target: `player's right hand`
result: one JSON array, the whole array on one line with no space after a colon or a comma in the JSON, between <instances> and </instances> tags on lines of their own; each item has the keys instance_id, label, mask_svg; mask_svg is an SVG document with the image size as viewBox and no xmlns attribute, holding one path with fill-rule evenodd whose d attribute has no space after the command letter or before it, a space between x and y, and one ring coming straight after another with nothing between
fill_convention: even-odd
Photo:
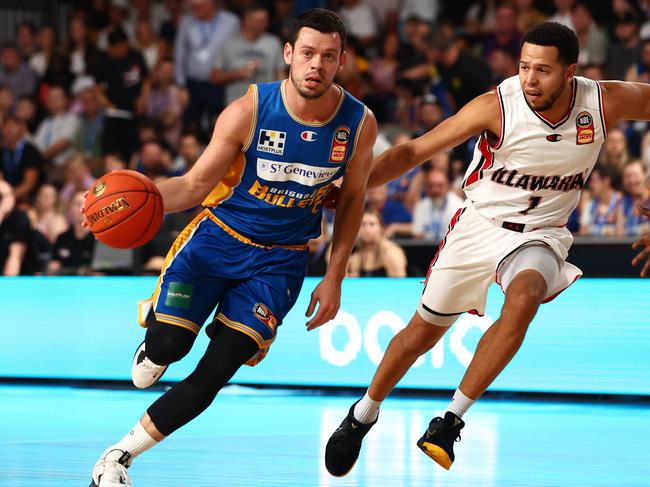
<instances>
[{"instance_id":1,"label":"player's right hand","mask_svg":"<svg viewBox=\"0 0 650 487\"><path fill-rule=\"evenodd\" d=\"M80 209L81 214L85 216L85 201L87 200L88 192L87 190L84 194L84 202ZM87 228L88 227L88 223L86 218L84 218L82 222L82 226Z\"/></svg>"},{"instance_id":2,"label":"player's right hand","mask_svg":"<svg viewBox=\"0 0 650 487\"><path fill-rule=\"evenodd\" d=\"M328 192L324 198L322 204L322 206L329 209L336 210L336 208L341 189L339 185L335 183L330 183Z\"/></svg>"}]
</instances>

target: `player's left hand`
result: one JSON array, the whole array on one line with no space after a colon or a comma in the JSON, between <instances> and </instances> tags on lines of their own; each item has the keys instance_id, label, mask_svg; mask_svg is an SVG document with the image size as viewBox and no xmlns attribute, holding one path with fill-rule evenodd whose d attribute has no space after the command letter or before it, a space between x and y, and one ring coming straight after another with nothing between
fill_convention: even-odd
<instances>
[{"instance_id":1,"label":"player's left hand","mask_svg":"<svg viewBox=\"0 0 650 487\"><path fill-rule=\"evenodd\" d=\"M646 277L650 272L650 233L646 233L639 238L632 246L633 249L641 249L641 251L636 255L632 261L632 265L635 266L640 264L645 261L640 273L641 277ZM646 205L647 202L638 205L639 212L644 215L650 217L650 205Z\"/></svg>"},{"instance_id":2,"label":"player's left hand","mask_svg":"<svg viewBox=\"0 0 650 487\"><path fill-rule=\"evenodd\" d=\"M314 290L311 295L310 303L306 312L305 316L310 317L314 311L318 302L318 309L314 317L306 323L307 330L310 331L326 323L335 317L340 307L341 285L340 281L330 278L326 275Z\"/></svg>"},{"instance_id":3,"label":"player's left hand","mask_svg":"<svg viewBox=\"0 0 650 487\"><path fill-rule=\"evenodd\" d=\"M341 189L339 185L335 183L330 183L328 192L322 202L322 206L329 209L336 210L336 208Z\"/></svg>"}]
</instances>

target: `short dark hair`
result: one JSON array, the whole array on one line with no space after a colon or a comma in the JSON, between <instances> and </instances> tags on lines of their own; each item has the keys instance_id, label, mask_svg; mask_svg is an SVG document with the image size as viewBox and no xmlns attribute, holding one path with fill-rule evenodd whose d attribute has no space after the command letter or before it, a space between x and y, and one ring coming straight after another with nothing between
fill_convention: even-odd
<instances>
[{"instance_id":1,"label":"short dark hair","mask_svg":"<svg viewBox=\"0 0 650 487\"><path fill-rule=\"evenodd\" d=\"M578 63L579 47L578 40L574 32L568 27L556 22L543 22L533 27L524 35L521 45L528 43L541 46L550 46L555 47L558 51L558 59L567 65Z\"/></svg>"},{"instance_id":2,"label":"short dark hair","mask_svg":"<svg viewBox=\"0 0 650 487\"><path fill-rule=\"evenodd\" d=\"M122 28L118 26L113 29L109 33L107 37L109 47L110 46L114 46L123 42L128 42L128 38L125 32Z\"/></svg>"},{"instance_id":3,"label":"short dark hair","mask_svg":"<svg viewBox=\"0 0 650 487\"><path fill-rule=\"evenodd\" d=\"M344 25L340 18L333 12L329 10L321 8L315 8L306 11L294 19L291 25L289 40L289 44L294 47L299 33L302 28L310 28L322 33L338 33L341 39L341 51L345 50L346 40L346 30Z\"/></svg>"}]
</instances>

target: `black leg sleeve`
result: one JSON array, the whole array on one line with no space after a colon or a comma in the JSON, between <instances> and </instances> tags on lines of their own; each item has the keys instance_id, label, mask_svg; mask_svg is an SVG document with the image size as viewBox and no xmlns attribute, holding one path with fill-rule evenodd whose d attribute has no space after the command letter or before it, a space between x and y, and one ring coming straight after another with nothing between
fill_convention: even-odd
<instances>
[{"instance_id":1,"label":"black leg sleeve","mask_svg":"<svg viewBox=\"0 0 650 487\"><path fill-rule=\"evenodd\" d=\"M255 354L258 349L257 343L245 334L222 325L210 342L204 355L193 372L184 380L172 388L151 405L147 412L156 428L164 435L170 434L193 419L206 409L212 402L221 388L228 382L239 368L243 364Z\"/></svg>"}]
</instances>

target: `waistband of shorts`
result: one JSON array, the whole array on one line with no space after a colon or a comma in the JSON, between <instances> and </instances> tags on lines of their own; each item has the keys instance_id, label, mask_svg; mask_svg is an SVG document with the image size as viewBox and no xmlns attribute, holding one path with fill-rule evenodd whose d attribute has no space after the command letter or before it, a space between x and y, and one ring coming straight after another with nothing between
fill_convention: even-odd
<instances>
[{"instance_id":1,"label":"waistband of shorts","mask_svg":"<svg viewBox=\"0 0 650 487\"><path fill-rule=\"evenodd\" d=\"M467 205L472 207L476 214L482 218L496 226L503 228L507 230L519 233L525 233L545 228L562 228L566 226L566 224L560 224L556 225L550 224L541 224L537 223L533 224L518 223L499 219L486 217L480 214L480 213L472 203L472 202L468 200Z\"/></svg>"},{"instance_id":2,"label":"waistband of shorts","mask_svg":"<svg viewBox=\"0 0 650 487\"><path fill-rule=\"evenodd\" d=\"M559 225L547 225L531 224L527 224L512 222L504 220L492 219L486 219L495 225L505 229L511 231L519 233L525 233L545 228L562 228L566 226L565 224Z\"/></svg>"},{"instance_id":3,"label":"waistband of shorts","mask_svg":"<svg viewBox=\"0 0 650 487\"><path fill-rule=\"evenodd\" d=\"M306 244L290 245L270 244L272 243L261 242L244 235L238 232L216 217L209 209L205 209L204 214L213 222L229 235L242 243L256 247L269 249L278 248L300 251L306 251L308 248Z\"/></svg>"}]
</instances>

